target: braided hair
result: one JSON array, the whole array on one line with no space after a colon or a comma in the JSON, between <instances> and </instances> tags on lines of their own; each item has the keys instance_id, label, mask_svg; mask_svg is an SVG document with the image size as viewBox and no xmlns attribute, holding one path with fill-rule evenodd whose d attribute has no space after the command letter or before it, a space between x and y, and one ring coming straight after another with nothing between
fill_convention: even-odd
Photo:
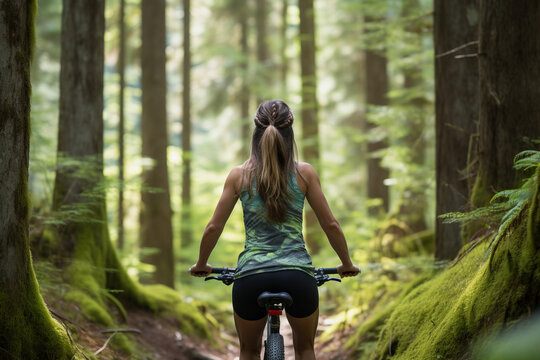
<instances>
[{"instance_id":1,"label":"braided hair","mask_svg":"<svg viewBox=\"0 0 540 360\"><path fill-rule=\"evenodd\" d=\"M292 112L287 104L279 99L261 103L258 108L254 117L255 128L253 134L252 140L251 155L244 165L243 185L252 197L251 185L255 178L257 192L265 204L267 219L279 223L285 221L287 208L290 198L288 187L288 181L290 173L296 173L296 148L292 126L294 119Z\"/></svg>"}]
</instances>

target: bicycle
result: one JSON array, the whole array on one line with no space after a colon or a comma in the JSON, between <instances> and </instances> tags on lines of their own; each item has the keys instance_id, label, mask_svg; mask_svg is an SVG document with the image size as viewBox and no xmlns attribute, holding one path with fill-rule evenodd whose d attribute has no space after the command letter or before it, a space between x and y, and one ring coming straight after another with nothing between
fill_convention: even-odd
<instances>
[{"instance_id":1,"label":"bicycle","mask_svg":"<svg viewBox=\"0 0 540 360\"><path fill-rule=\"evenodd\" d=\"M284 307L290 306L293 302L292 297L287 292L273 293L266 291L260 294L257 301L258 305L266 309L268 315L267 322L267 337L264 343L265 352L264 355L264 360L285 360L284 347L284 342L283 337L280 333L280 318ZM213 268L211 272L219 275L206 277L204 281L213 280L221 281L226 285L231 285L234 281L234 274L237 269L231 268ZM329 281L334 281L341 282L341 279L330 277L329 274L337 274L337 268L319 268L315 270L315 276L318 287Z\"/></svg>"}]
</instances>

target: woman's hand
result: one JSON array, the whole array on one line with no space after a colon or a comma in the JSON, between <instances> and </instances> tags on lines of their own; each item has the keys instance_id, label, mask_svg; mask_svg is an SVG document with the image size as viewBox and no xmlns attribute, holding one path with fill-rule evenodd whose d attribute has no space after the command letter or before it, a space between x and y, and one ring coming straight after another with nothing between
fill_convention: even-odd
<instances>
[{"instance_id":1,"label":"woman's hand","mask_svg":"<svg viewBox=\"0 0 540 360\"><path fill-rule=\"evenodd\" d=\"M213 267L209 264L201 265L196 264L191 267L190 267L189 271L192 276L199 277L204 277L208 276L211 272Z\"/></svg>"},{"instance_id":2,"label":"woman's hand","mask_svg":"<svg viewBox=\"0 0 540 360\"><path fill-rule=\"evenodd\" d=\"M360 271L358 267L352 264L348 265L342 265L344 264L337 266L337 270L341 278L346 277L351 277L356 276L358 275Z\"/></svg>"}]
</instances>

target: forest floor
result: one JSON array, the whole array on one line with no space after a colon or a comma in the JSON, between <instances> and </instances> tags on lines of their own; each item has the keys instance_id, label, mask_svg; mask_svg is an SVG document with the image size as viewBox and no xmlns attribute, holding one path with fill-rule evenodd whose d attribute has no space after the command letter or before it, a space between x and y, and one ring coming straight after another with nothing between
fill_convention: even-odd
<instances>
[{"instance_id":1,"label":"forest floor","mask_svg":"<svg viewBox=\"0 0 540 360\"><path fill-rule=\"evenodd\" d=\"M70 330L71 337L78 345L95 354L101 360L126 359L185 360L233 360L238 359L238 344L236 336L233 330L222 332L216 340L217 345L213 345L206 341L180 333L176 321L172 318L160 316L145 311L134 309L128 309L128 321L122 328L129 328L132 332L128 336L136 342L141 354L126 355L114 350L109 343L112 334L101 326L91 322L85 321L74 322L67 318L62 309L58 309L58 302L55 307L50 309L54 317ZM316 352L318 360L344 360L351 357L343 350L343 343L347 338L346 334L341 333L324 342L319 339L316 343ZM281 331L284 336L286 360L294 360L294 352L292 342L292 333L285 316L282 316L282 324ZM321 317L319 324L319 335L331 321L328 317Z\"/></svg>"}]
</instances>

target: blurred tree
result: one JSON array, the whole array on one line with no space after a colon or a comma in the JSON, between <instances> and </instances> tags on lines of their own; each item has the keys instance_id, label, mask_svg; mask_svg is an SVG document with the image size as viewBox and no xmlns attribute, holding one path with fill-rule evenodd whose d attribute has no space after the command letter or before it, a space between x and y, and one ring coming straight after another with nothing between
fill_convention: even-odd
<instances>
[{"instance_id":1,"label":"blurred tree","mask_svg":"<svg viewBox=\"0 0 540 360\"><path fill-rule=\"evenodd\" d=\"M118 24L119 28L119 46L118 65L117 63L119 78L119 96L118 100L119 104L118 144L119 153L118 166L118 179L120 185L118 195L118 217L117 222L118 224L117 245L119 249L123 249L124 245L124 176L124 162L125 158L124 153L124 145L125 129L124 120L125 108L124 103L125 97L124 93L125 83L125 54L126 46L125 23L125 0L120 0L119 20Z\"/></svg>"},{"instance_id":2,"label":"blurred tree","mask_svg":"<svg viewBox=\"0 0 540 360\"><path fill-rule=\"evenodd\" d=\"M280 31L281 42L280 43L280 57L281 63L280 72L281 94L280 98L287 98L286 94L288 93L287 84L287 75L289 67L287 53L286 51L288 46L287 28L288 26L288 6L289 8L288 0L282 0L281 9L281 19L282 21Z\"/></svg>"},{"instance_id":3,"label":"blurred tree","mask_svg":"<svg viewBox=\"0 0 540 360\"><path fill-rule=\"evenodd\" d=\"M389 84L387 69L387 60L384 53L384 49L375 49L372 44L365 52L365 87L366 103L368 107L368 121L365 122L366 126L365 133L372 133L377 129L377 125L369 121L369 107L378 106L384 106L388 105L388 101L387 96ZM369 206L368 211L370 215L377 215L383 213L387 213L389 209L389 194L388 187L384 184L384 180L389 178L389 170L381 165L382 150L388 147L387 138L383 135L371 136L367 143L367 151L369 155L367 163L367 195L368 199L380 199L381 203L377 206ZM380 18L366 17L366 35L369 36L369 25L375 23L379 23L383 20Z\"/></svg>"},{"instance_id":4,"label":"blurred tree","mask_svg":"<svg viewBox=\"0 0 540 360\"><path fill-rule=\"evenodd\" d=\"M102 221L102 212L105 205L102 191L97 187L102 186L103 152L103 122L102 113L103 109L104 9L103 0L94 5L91 1L64 0L62 10L62 25L60 89L60 111L58 131L57 162L53 201L53 210L61 211L63 207L84 204L94 207L92 216ZM61 250L68 254L76 248L79 241L89 241L90 239L79 239L76 235L79 221L70 221L58 228L61 244ZM86 179L78 173L86 161L90 170ZM96 201L88 193L97 189Z\"/></svg>"},{"instance_id":5,"label":"blurred tree","mask_svg":"<svg viewBox=\"0 0 540 360\"><path fill-rule=\"evenodd\" d=\"M241 87L239 99L239 103L241 123L241 138L242 143L240 153L240 161L243 162L249 157L252 126L252 122L249 117L250 111L250 90L248 77L249 59L249 47L248 43L249 31L248 22L250 11L249 6L250 2L240 4L240 8L236 12L240 26L240 46L243 57L240 64L241 74Z\"/></svg>"},{"instance_id":6,"label":"blurred tree","mask_svg":"<svg viewBox=\"0 0 540 360\"><path fill-rule=\"evenodd\" d=\"M476 56L478 40L478 17L477 0L463 0L453 1L435 0L434 27L436 102L436 215L465 210L469 197L470 169L467 168L475 140L478 118L478 66L476 57L462 57L472 53ZM439 259L454 259L462 245L460 223L442 224L442 219L436 219L435 257Z\"/></svg>"},{"instance_id":7,"label":"blurred tree","mask_svg":"<svg viewBox=\"0 0 540 360\"><path fill-rule=\"evenodd\" d=\"M165 0L142 0L142 45L141 49L142 79L142 157L150 158L153 162L151 167L143 171L143 185L149 187L142 190L141 194L140 231L141 247L156 249L155 253L142 256L142 261L154 265L155 269L153 276L154 282L174 287L174 266L173 239L171 219L172 213L170 202L170 196L167 163L167 149L168 143L166 97L166 65L165 48L166 42L165 15L166 7Z\"/></svg>"},{"instance_id":8,"label":"blurred tree","mask_svg":"<svg viewBox=\"0 0 540 360\"><path fill-rule=\"evenodd\" d=\"M66 333L58 331L60 327L52 318L41 296L33 268L29 245L29 204L28 182L30 119L30 66L34 36L34 19L36 8L36 1L24 1L18 2L0 1L0 83L0 96L2 103L0 110L0 171L0 197L2 205L0 209L0 326L2 330L0 334L0 359L32 359L39 358L70 359L74 355Z\"/></svg>"},{"instance_id":9,"label":"blurred tree","mask_svg":"<svg viewBox=\"0 0 540 360\"><path fill-rule=\"evenodd\" d=\"M426 144L424 136L426 116L424 112L426 105L426 98L421 89L425 81L421 67L414 60L402 64L401 69L404 79L403 83L404 93L397 101L406 108L407 126L406 132L401 139L402 144L408 152L408 161L411 165L412 172L422 169L425 159ZM408 184L403 188L398 200L398 216L405 221L412 234L426 229L425 213L427 206L427 200L425 191L420 181ZM402 4L402 14L405 26L404 30L408 41L413 44L416 52L420 52L422 48L422 29L423 23L413 16L421 10L419 0L404 0Z\"/></svg>"},{"instance_id":10,"label":"blurred tree","mask_svg":"<svg viewBox=\"0 0 540 360\"><path fill-rule=\"evenodd\" d=\"M540 87L537 82L540 77L540 67L537 62L540 57L540 44L537 26L540 20L540 2L534 1L521 2L519 7L510 2L499 0L488 1L481 0L479 22L479 49L478 53L480 90L479 97L479 149L478 153L479 167L471 199L474 206L483 206L487 204L495 192L520 186L519 175L512 168L514 155L525 149L538 149L540 144L531 141L540 139Z\"/></svg>"},{"instance_id":11,"label":"blurred tree","mask_svg":"<svg viewBox=\"0 0 540 360\"><path fill-rule=\"evenodd\" d=\"M191 57L190 30L191 4L190 0L183 0L184 13L183 50L184 51L183 66L183 84L182 107L182 193L181 244L182 248L188 247L193 241L192 221L191 216L191 160L192 156L191 139Z\"/></svg>"},{"instance_id":12,"label":"blurred tree","mask_svg":"<svg viewBox=\"0 0 540 360\"><path fill-rule=\"evenodd\" d=\"M104 306L105 298L116 302L115 296L104 289L117 291L119 297L134 303L144 302L136 286L124 269L110 240L108 228L103 170L103 82L104 60L104 0L64 0L62 10L61 70L60 83L60 106L57 165L53 201L54 215L48 221L53 232L45 231L50 255L63 270L63 278L70 286L66 298L80 302L83 311L96 311L96 307Z\"/></svg>"},{"instance_id":13,"label":"blurred tree","mask_svg":"<svg viewBox=\"0 0 540 360\"><path fill-rule=\"evenodd\" d=\"M257 102L259 104L268 99L265 98L266 94L262 90L269 88L274 83L271 68L272 62L272 58L270 54L268 35L267 26L269 14L269 9L267 0L257 0L256 5L256 12L255 16L257 39L257 72L258 74L257 79L259 83L257 86Z\"/></svg>"},{"instance_id":14,"label":"blurred tree","mask_svg":"<svg viewBox=\"0 0 540 360\"><path fill-rule=\"evenodd\" d=\"M320 158L319 141L319 130L317 113L318 109L317 94L316 68L315 27L313 0L299 0L300 26L300 39L301 53L300 58L301 62L302 94L302 132L303 156L305 160L313 165L316 170L320 174L321 169L319 165ZM312 254L316 254L319 252L323 239L317 219L311 208L307 207L305 215L306 229L306 242Z\"/></svg>"}]
</instances>

